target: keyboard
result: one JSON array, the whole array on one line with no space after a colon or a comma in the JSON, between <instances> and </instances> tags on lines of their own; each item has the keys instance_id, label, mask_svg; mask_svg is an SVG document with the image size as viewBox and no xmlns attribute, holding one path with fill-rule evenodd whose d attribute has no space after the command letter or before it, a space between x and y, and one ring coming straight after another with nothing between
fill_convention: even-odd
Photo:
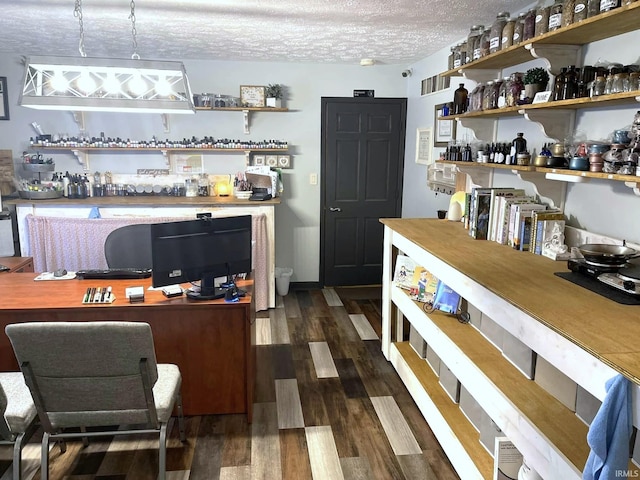
<instances>
[{"instance_id":1,"label":"keyboard","mask_svg":"<svg viewBox=\"0 0 640 480\"><path fill-rule=\"evenodd\" d=\"M126 268L110 268L108 269L92 269L80 270L76 272L76 277L82 279L138 279L147 278L152 275L152 269Z\"/></svg>"}]
</instances>

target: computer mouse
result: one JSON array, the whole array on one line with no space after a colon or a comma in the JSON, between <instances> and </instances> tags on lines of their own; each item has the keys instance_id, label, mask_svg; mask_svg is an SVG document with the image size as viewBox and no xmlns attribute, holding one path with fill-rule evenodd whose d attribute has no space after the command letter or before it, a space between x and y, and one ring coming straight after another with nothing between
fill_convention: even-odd
<instances>
[{"instance_id":1,"label":"computer mouse","mask_svg":"<svg viewBox=\"0 0 640 480\"><path fill-rule=\"evenodd\" d=\"M54 271L54 277L62 277L66 275L67 274L67 270L65 269L58 269Z\"/></svg>"}]
</instances>

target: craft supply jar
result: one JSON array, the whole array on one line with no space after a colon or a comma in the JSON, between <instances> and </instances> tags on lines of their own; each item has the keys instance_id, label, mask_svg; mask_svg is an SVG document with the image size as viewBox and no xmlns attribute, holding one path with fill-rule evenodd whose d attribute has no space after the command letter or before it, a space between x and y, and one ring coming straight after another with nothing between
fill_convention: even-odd
<instances>
[{"instance_id":1,"label":"craft supply jar","mask_svg":"<svg viewBox=\"0 0 640 480\"><path fill-rule=\"evenodd\" d=\"M589 18L599 14L600 12L600 0L587 0L587 17Z\"/></svg>"},{"instance_id":2,"label":"craft supply jar","mask_svg":"<svg viewBox=\"0 0 640 480\"><path fill-rule=\"evenodd\" d=\"M479 52L480 56L477 58L482 58L490 53L490 43L491 29L489 28L484 30L480 37L479 44Z\"/></svg>"},{"instance_id":3,"label":"craft supply jar","mask_svg":"<svg viewBox=\"0 0 640 480\"><path fill-rule=\"evenodd\" d=\"M556 1L552 6L550 10L548 30L550 31L554 31L562 27L563 5L563 1Z\"/></svg>"},{"instance_id":4,"label":"craft supply jar","mask_svg":"<svg viewBox=\"0 0 640 480\"><path fill-rule=\"evenodd\" d=\"M542 5L537 8L536 12L535 21L535 30L534 32L535 36L538 36L548 32L549 20L551 6L546 6Z\"/></svg>"},{"instance_id":5,"label":"craft supply jar","mask_svg":"<svg viewBox=\"0 0 640 480\"><path fill-rule=\"evenodd\" d=\"M502 31L506 23L509 19L509 12L502 12L498 13L494 22L491 27L489 39L490 44L489 47L489 52L494 53L500 50L501 48Z\"/></svg>"}]
</instances>

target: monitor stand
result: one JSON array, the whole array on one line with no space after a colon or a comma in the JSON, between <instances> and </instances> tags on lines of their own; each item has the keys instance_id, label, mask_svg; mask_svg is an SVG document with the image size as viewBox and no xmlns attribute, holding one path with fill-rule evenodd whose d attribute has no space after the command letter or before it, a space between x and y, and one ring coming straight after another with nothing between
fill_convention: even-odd
<instances>
[{"instance_id":1,"label":"monitor stand","mask_svg":"<svg viewBox=\"0 0 640 480\"><path fill-rule=\"evenodd\" d=\"M224 286L224 284L220 287L214 287L214 276L206 276L201 279L199 291L197 291L190 289L185 292L187 297L188 298L194 300L212 300L224 298L227 290Z\"/></svg>"}]
</instances>

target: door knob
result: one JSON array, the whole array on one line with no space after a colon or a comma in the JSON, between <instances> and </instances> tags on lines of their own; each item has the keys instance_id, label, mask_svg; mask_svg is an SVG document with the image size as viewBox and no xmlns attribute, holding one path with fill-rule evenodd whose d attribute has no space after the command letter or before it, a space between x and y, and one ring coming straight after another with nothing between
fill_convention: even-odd
<instances>
[{"instance_id":1,"label":"door knob","mask_svg":"<svg viewBox=\"0 0 640 480\"><path fill-rule=\"evenodd\" d=\"M329 210L331 212L341 212L341 208L337 207L330 207Z\"/></svg>"}]
</instances>

